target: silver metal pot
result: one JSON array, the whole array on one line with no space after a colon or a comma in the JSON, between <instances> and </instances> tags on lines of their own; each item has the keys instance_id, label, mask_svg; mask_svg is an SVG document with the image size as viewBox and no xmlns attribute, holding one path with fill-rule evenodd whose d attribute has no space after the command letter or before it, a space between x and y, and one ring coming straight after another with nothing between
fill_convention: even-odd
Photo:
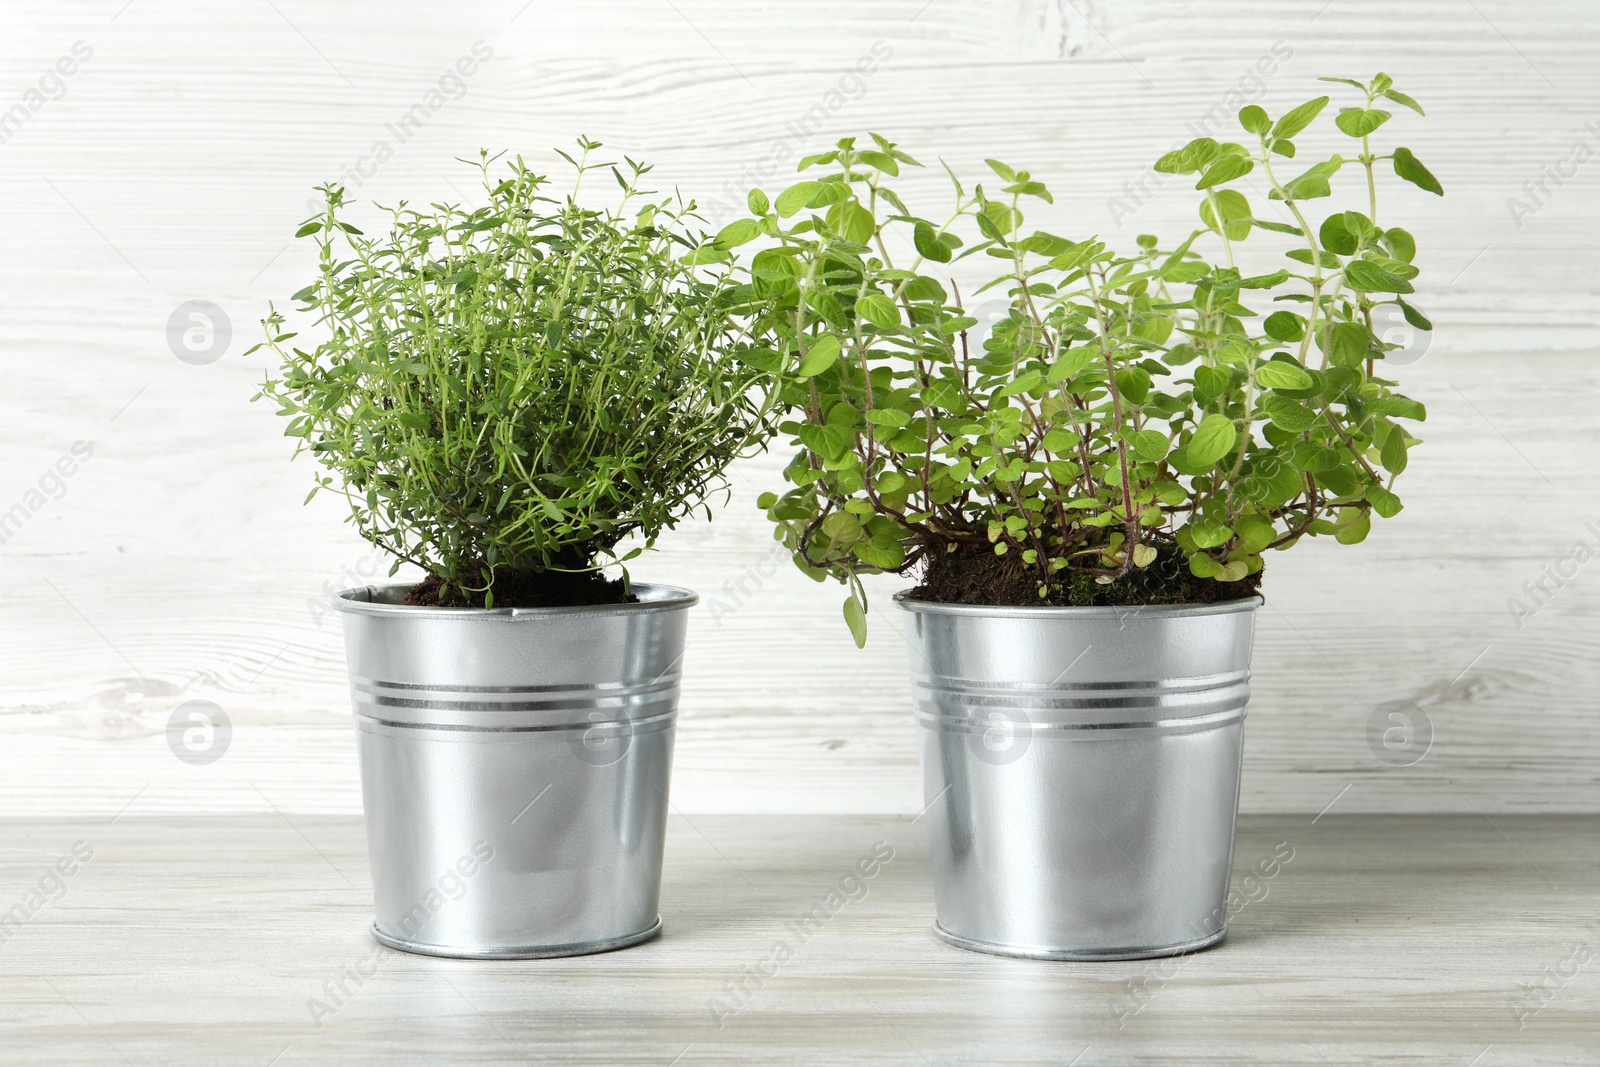
<instances>
[{"instance_id":1,"label":"silver metal pot","mask_svg":"<svg viewBox=\"0 0 1600 1067\"><path fill-rule=\"evenodd\" d=\"M915 622L908 632L934 876L938 934L960 947L1003 955L1066 960L1134 959L1191 952L1224 938L1254 618L1259 596L1217 604L1123 608L983 607L920 602L902 594L896 598Z\"/></svg>"},{"instance_id":2,"label":"silver metal pot","mask_svg":"<svg viewBox=\"0 0 1600 1067\"><path fill-rule=\"evenodd\" d=\"M694 593L668 586L634 585L637 604L559 608L444 609L403 606L406 586L367 587L341 593L376 908L375 937L386 945L411 952L463 958L540 958L606 951L646 941L661 930L658 908L673 741L688 609L698 601Z\"/></svg>"}]
</instances>

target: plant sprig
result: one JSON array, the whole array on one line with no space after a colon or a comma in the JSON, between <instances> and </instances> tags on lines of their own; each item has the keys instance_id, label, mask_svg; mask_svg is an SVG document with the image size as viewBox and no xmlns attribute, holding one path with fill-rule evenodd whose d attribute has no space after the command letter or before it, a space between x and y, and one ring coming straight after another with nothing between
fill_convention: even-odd
<instances>
[{"instance_id":1,"label":"plant sprig","mask_svg":"<svg viewBox=\"0 0 1600 1067\"><path fill-rule=\"evenodd\" d=\"M781 397L798 453L784 473L795 489L760 500L803 572L849 585L844 613L859 644L865 641L864 573L997 567L1042 603L1122 603L1186 597L1196 582L1238 583L1243 596L1263 566L1262 553L1324 534L1350 545L1366 538L1373 513L1392 518L1402 507L1392 488L1417 440L1401 423L1425 419L1425 409L1379 372L1392 345L1373 331L1372 309L1393 303L1416 328L1432 328L1410 302L1416 245L1408 230L1378 224L1378 163L1425 191L1443 190L1408 148L1375 151L1372 137L1393 117L1380 102L1423 110L1381 74L1358 88L1363 105L1340 109L1334 124L1361 147L1351 159L1335 154L1287 178L1278 173L1330 101L1320 96L1274 119L1254 104L1238 113L1251 145L1200 138L1158 160L1158 171L1196 176L1201 226L1174 248L1146 235L1124 253L1097 237L1071 239L1023 225L1027 201L1053 201L1049 189L1031 173L989 159L999 188L968 187L950 170L954 202L943 218L915 215L892 187L902 168L921 164L876 133L869 149L850 138L799 165L823 170L777 194L750 193L751 213L717 235L722 250L765 239L751 259L772 366L784 374ZM978 256L994 259L1000 273L979 290L1003 290L1009 310L980 345L951 270ZM1366 211L1336 210L1313 225L1312 202L1332 195L1334 178L1351 163L1363 173ZM1248 275L1235 262L1257 233L1289 238L1284 268ZM1287 217L1263 219L1237 185L1258 169Z\"/></svg>"},{"instance_id":2,"label":"plant sprig","mask_svg":"<svg viewBox=\"0 0 1600 1067\"><path fill-rule=\"evenodd\" d=\"M468 599L493 606L496 582L554 571L582 572L631 559L719 488L726 464L770 434L770 373L752 364L745 311L750 291L741 268L714 254L699 267L693 203L657 198L639 188L650 167L625 158L621 165L590 161L600 143L581 138L571 192L558 200L520 157L502 167L485 152L472 165L480 172L487 203L472 208L452 203L387 208L389 233L373 239L345 219L345 190L322 185L327 207L297 231L319 246L319 276L294 296L327 336L313 349L292 348L284 317L274 309L265 321L268 347L283 361L258 394L278 402L292 436L324 466L315 489L344 495L354 524L374 544L429 571ZM576 197L587 175L610 173L622 193L605 209L585 208ZM632 533L643 543L618 557L616 547Z\"/></svg>"}]
</instances>

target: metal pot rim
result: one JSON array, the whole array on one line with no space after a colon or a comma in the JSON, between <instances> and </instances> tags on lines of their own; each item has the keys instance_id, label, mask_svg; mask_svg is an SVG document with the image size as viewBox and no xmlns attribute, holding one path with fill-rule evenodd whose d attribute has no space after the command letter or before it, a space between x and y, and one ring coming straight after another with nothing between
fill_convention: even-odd
<instances>
[{"instance_id":1,"label":"metal pot rim","mask_svg":"<svg viewBox=\"0 0 1600 1067\"><path fill-rule=\"evenodd\" d=\"M910 596L911 589L896 592L893 598L901 609L914 613L1002 618L1046 619L1051 618L1115 618L1130 615L1146 618L1166 618L1222 615L1255 610L1265 602L1260 593L1232 600L1195 604L1164 604L1121 606L1058 606L949 604L919 600Z\"/></svg>"},{"instance_id":2,"label":"metal pot rim","mask_svg":"<svg viewBox=\"0 0 1600 1067\"><path fill-rule=\"evenodd\" d=\"M341 612L364 615L454 618L461 619L544 619L577 615L631 615L688 609L698 603L699 596L690 590L674 586L634 582L632 592L640 598L638 603L542 607L453 608L433 606L406 605L400 602L414 583L367 586L342 590L337 597L336 606Z\"/></svg>"}]
</instances>

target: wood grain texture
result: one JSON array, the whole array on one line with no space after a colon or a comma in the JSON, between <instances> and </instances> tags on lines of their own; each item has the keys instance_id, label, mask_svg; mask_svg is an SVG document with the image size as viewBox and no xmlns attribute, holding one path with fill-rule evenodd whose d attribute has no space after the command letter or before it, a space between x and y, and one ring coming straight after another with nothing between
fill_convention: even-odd
<instances>
[{"instance_id":1,"label":"wood grain texture","mask_svg":"<svg viewBox=\"0 0 1600 1067\"><path fill-rule=\"evenodd\" d=\"M755 180L775 189L801 154L868 127L972 172L989 153L1029 165L1055 186L1059 203L1039 220L1064 233L1174 232L1191 224L1191 198L1173 181L1119 225L1108 208L1190 124L1227 101L1274 45L1293 54L1264 82L1275 110L1320 91L1315 74L1386 69L1427 103L1431 117L1407 136L1449 189L1445 200L1403 193L1384 209L1414 217L1426 271L1419 300L1439 324L1426 358L1404 376L1431 414L1404 485L1407 510L1356 549L1313 543L1271 561L1259 633L1243 795L1245 810L1337 811L1600 811L1596 576L1585 567L1519 627L1506 604L1600 520L1595 318L1599 163L1585 164L1518 227L1505 202L1594 134L1597 24L1582 0L1305 3L1075 0L787 5L626 0L599 6L469 0L461 3L204 4L196 0L16 0L0 40L0 112L81 39L94 54L0 149L0 382L0 511L19 500L76 441L93 442L93 457L0 550L0 813L115 811L138 791L137 811L359 811L340 639L320 592L370 580L377 564L326 502L302 509L308 466L290 463L277 416L249 399L266 361L242 357L268 301L298 289L311 257L288 240L314 183L347 172L384 140L394 157L347 182L362 199L457 197L463 154L508 146L542 163L580 132L657 162L657 177L721 211ZM869 650L855 653L839 618L839 589L813 586L775 557L754 496L779 484L780 457L759 457L734 469L730 503L714 524L685 523L637 573L699 589L678 749L677 799L685 811L917 811L921 803L903 655L882 580ZM163 740L169 714L191 698L222 705L236 728L229 754L208 768L177 762ZM227 356L201 368L174 359L163 332L176 305L199 297L223 306L235 330ZM1433 723L1432 750L1410 768L1381 763L1367 740L1374 710L1393 700L1418 703ZM480 39L494 54L404 142L389 130ZM869 75L847 80L877 41L892 53ZM911 183L918 195L940 195L932 176Z\"/></svg>"},{"instance_id":2,"label":"wood grain texture","mask_svg":"<svg viewBox=\"0 0 1600 1067\"><path fill-rule=\"evenodd\" d=\"M151 819L128 815L118 820L0 820L0 906L23 900L48 867L80 841L94 854L0 946L0 1034L7 1064L200 1063L219 1065L382 1064L885 1065L1028 1065L1449 1064L1520 1067L1591 1064L1600 1038L1600 935L1593 909L1600 843L1593 817L1428 816L1260 816L1242 820L1229 938L1215 950L1173 960L1088 964L1012 960L961 951L934 937L924 827L903 817L713 816L671 819L663 893L664 935L636 949L575 959L504 963L449 961L390 952L371 941L366 859L359 821L346 817L252 815ZM785 926L812 909L878 841L894 856L807 941ZM753 970L763 975L736 998L726 988ZM1258 864L1274 854L1289 860L1263 878ZM769 965L781 940L793 957Z\"/></svg>"}]
</instances>

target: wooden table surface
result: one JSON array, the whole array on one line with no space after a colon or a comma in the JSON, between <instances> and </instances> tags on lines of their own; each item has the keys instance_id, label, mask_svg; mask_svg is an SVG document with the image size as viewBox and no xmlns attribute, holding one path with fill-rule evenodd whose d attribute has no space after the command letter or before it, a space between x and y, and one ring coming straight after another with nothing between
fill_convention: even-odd
<instances>
[{"instance_id":1,"label":"wooden table surface","mask_svg":"<svg viewBox=\"0 0 1600 1067\"><path fill-rule=\"evenodd\" d=\"M934 937L925 827L905 816L674 816L663 890L664 936L640 948L585 958L507 963L448 961L389 952L370 940L366 853L359 819L300 815L150 818L0 821L0 908L26 920L0 929L0 1060L8 1064L581 1064L696 1065L809 1064L1409 1064L1478 1066L1600 1063L1600 928L1596 906L1600 819L1575 816L1254 816L1242 820L1235 867L1236 913L1223 946L1185 959L1120 963L1044 963L983 956L947 946ZM789 927L880 841L895 851L862 898L847 904L780 966L764 964ZM1294 853L1272 877L1244 881L1262 858ZM726 990L745 971L761 973L738 998ZM71 876L49 876L64 856Z\"/></svg>"}]
</instances>

